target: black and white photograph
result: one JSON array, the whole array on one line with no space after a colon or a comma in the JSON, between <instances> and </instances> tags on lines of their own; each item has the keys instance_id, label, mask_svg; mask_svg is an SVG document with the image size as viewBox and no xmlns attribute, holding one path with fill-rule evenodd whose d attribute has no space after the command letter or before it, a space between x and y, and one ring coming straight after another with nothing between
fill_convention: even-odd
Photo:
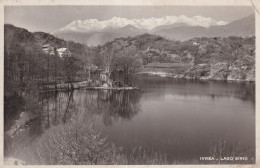
<instances>
[{"instance_id":1,"label":"black and white photograph","mask_svg":"<svg viewBox=\"0 0 260 168\"><path fill-rule=\"evenodd\" d=\"M252 165L256 165L256 17L260 15L253 5L249 6L205 6L191 5L187 6L165 5L76 5L3 5L3 7L3 91L3 165Z\"/></svg>"}]
</instances>

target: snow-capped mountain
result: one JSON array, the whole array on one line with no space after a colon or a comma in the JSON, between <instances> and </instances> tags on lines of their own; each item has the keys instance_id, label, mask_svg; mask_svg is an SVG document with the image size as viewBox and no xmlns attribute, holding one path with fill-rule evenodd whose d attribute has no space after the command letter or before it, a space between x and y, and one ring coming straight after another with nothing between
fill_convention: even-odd
<instances>
[{"instance_id":1,"label":"snow-capped mountain","mask_svg":"<svg viewBox=\"0 0 260 168\"><path fill-rule=\"evenodd\" d=\"M61 28L51 34L67 40L72 40L76 42L85 43L94 46L101 45L116 38L140 35L146 33L158 35L166 38L172 40L178 40L182 41L190 39L196 37L212 37L219 36L223 37L230 36L246 36L254 34L254 29L255 19L253 14L249 16L229 23L222 21L217 21L211 18L201 16L187 17L183 15L181 16L167 16L160 18L155 18L129 19L117 17L114 17L108 20L100 21L96 19L78 20L72 22L66 26Z\"/></svg>"},{"instance_id":2,"label":"snow-capped mountain","mask_svg":"<svg viewBox=\"0 0 260 168\"><path fill-rule=\"evenodd\" d=\"M76 20L54 32L54 33L69 32L73 31L74 32L79 32L83 33L83 32L87 33L92 32L108 32L112 30L121 28L130 25L141 30L145 30L148 31L153 29L159 26L166 25L170 25L178 23L184 23L191 26L199 26L206 27L218 25L224 25L228 23L224 21L217 21L211 18L209 18L201 16L187 17L187 16L182 15L180 16L167 16L159 18L155 18L153 17L149 18L131 19L124 18L118 17L114 17L108 20L100 21L96 19Z\"/></svg>"}]
</instances>

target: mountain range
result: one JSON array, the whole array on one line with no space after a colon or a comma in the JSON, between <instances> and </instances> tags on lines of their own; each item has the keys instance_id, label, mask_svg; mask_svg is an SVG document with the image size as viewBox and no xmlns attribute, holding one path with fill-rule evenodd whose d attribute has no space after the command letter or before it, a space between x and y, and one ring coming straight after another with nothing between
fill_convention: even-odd
<instances>
[{"instance_id":1,"label":"mountain range","mask_svg":"<svg viewBox=\"0 0 260 168\"><path fill-rule=\"evenodd\" d=\"M88 44L90 46L94 46L101 45L116 38L140 35L141 34L147 33L161 36L171 40L176 40L183 41L191 39L195 37L213 37L218 36L222 37L233 36L249 36L255 34L255 16L253 15L228 23L224 21L217 21L211 18L200 16L189 17L183 15L179 16L167 16L160 18L153 18L129 19L117 17L114 17L108 20L102 21L95 19L78 20L74 21L67 25L51 33L57 36L66 40L71 40L77 42Z\"/></svg>"}]
</instances>

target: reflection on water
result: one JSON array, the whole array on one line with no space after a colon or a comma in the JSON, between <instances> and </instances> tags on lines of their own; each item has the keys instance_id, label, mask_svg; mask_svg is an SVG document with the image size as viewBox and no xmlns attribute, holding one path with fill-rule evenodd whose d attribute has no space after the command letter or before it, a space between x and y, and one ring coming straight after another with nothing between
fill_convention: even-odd
<instances>
[{"instance_id":1,"label":"reflection on water","mask_svg":"<svg viewBox=\"0 0 260 168\"><path fill-rule=\"evenodd\" d=\"M212 138L222 138L230 142L238 141L243 148L249 146L254 148L255 130L255 87L254 83L243 83L207 81L198 81L176 80L155 77L153 78L144 78L140 86L140 90L130 91L106 91L84 90L77 90L73 92L62 92L42 95L41 104L45 110L33 121L27 136L32 142L35 136L45 135L45 131L52 127L66 124L70 120L74 117L78 118L82 121L93 121L96 127L112 142L126 150L134 146L141 146L150 150L159 151L167 154L169 160L182 160L196 158L209 155L209 143Z\"/></svg>"},{"instance_id":2,"label":"reflection on water","mask_svg":"<svg viewBox=\"0 0 260 168\"><path fill-rule=\"evenodd\" d=\"M102 116L103 123L108 126L119 119L124 119L129 120L133 118L139 112L140 108L139 99L140 101L141 93L138 91L111 91L105 90L101 91L85 90L79 90L72 92L61 92L57 94L50 95L50 94L42 96L50 98L46 100L44 107L46 113L43 120L46 127L50 127L50 124L53 125L65 124L72 116L74 114L82 115L83 119L87 117L94 117L94 115Z\"/></svg>"}]
</instances>

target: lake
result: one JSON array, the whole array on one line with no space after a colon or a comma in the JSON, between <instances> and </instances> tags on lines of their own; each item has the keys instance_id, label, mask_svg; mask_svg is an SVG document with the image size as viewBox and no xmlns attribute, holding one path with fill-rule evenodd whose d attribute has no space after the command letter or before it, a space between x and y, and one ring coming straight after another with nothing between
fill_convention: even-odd
<instances>
[{"instance_id":1,"label":"lake","mask_svg":"<svg viewBox=\"0 0 260 168\"><path fill-rule=\"evenodd\" d=\"M60 92L56 94L43 95L42 100L45 110L41 115L40 119L34 121L30 127L30 131L25 135L33 141L38 136L45 136L45 131L67 123L71 120L76 118L87 122L91 121L99 131L118 147L120 147L126 152L135 147L141 147L145 150L158 152L166 154L169 161L172 162L176 161L185 162L193 159L197 160L201 157L205 157L210 156L210 142L221 139L226 141L228 147L237 142L240 149L250 148L255 149L255 83L237 82L209 81L180 80L156 77L143 77L140 81L140 90L125 91L77 90L73 92Z\"/></svg>"}]
</instances>

